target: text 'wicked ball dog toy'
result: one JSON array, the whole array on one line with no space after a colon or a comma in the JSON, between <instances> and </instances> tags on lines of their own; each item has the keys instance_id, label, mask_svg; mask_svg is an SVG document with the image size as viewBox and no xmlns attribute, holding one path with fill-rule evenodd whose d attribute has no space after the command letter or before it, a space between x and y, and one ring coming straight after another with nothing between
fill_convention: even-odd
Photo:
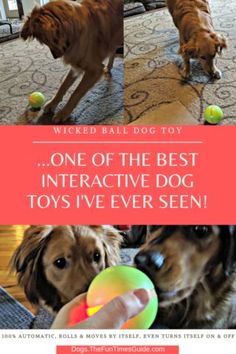
<instances>
[{"instance_id":1,"label":"text 'wicked ball dog toy'","mask_svg":"<svg viewBox=\"0 0 236 354\"><path fill-rule=\"evenodd\" d=\"M224 115L222 110L219 106L215 105L210 105L205 109L204 114L205 121L209 124L219 124L223 118Z\"/></svg>"},{"instance_id":2,"label":"text 'wicked ball dog toy'","mask_svg":"<svg viewBox=\"0 0 236 354\"><path fill-rule=\"evenodd\" d=\"M33 109L40 109L43 105L45 102L45 96L40 92L32 92L34 93L30 94L28 98L29 104Z\"/></svg>"},{"instance_id":3,"label":"text 'wicked ball dog toy'","mask_svg":"<svg viewBox=\"0 0 236 354\"><path fill-rule=\"evenodd\" d=\"M158 308L158 299L154 289L154 285L147 275L135 268L128 266L115 266L113 267L107 268L97 275L91 283L87 294L86 303L86 314L83 319L81 315L82 311L78 309L78 318L75 311L73 311L73 320L71 317L70 325L74 324L94 315L98 311L106 304L116 297L123 294L128 291L143 288L147 290L153 290L153 294L144 310L138 315L127 321L122 327L124 329L149 329L156 317Z\"/></svg>"}]
</instances>

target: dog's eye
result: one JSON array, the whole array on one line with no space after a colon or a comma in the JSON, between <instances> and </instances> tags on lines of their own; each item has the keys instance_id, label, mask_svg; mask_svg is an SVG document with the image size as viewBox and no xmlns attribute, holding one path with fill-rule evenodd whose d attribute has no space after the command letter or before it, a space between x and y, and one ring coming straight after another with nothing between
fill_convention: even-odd
<instances>
[{"instance_id":1,"label":"dog's eye","mask_svg":"<svg viewBox=\"0 0 236 354\"><path fill-rule=\"evenodd\" d=\"M199 57L203 60L204 60L208 59L204 56Z\"/></svg>"},{"instance_id":2,"label":"dog's eye","mask_svg":"<svg viewBox=\"0 0 236 354\"><path fill-rule=\"evenodd\" d=\"M210 230L209 226L201 225L197 226L194 226L193 229L194 232L199 238L208 236L210 232Z\"/></svg>"},{"instance_id":3,"label":"dog's eye","mask_svg":"<svg viewBox=\"0 0 236 354\"><path fill-rule=\"evenodd\" d=\"M93 261L97 263L100 261L101 257L101 255L99 251L95 251L93 255Z\"/></svg>"},{"instance_id":4,"label":"dog's eye","mask_svg":"<svg viewBox=\"0 0 236 354\"><path fill-rule=\"evenodd\" d=\"M57 259L54 263L55 266L60 269L64 269L66 267L67 263L66 259L64 258L61 258Z\"/></svg>"}]
</instances>

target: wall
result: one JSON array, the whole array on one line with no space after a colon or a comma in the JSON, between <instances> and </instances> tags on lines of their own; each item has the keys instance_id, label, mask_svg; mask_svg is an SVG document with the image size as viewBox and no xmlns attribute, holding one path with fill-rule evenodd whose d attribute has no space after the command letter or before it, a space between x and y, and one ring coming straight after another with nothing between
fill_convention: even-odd
<instances>
[{"instance_id":1,"label":"wall","mask_svg":"<svg viewBox=\"0 0 236 354\"><path fill-rule=\"evenodd\" d=\"M26 15L31 12L31 11L37 2L40 6L40 0L22 0L23 7L24 11L25 16Z\"/></svg>"},{"instance_id":2,"label":"wall","mask_svg":"<svg viewBox=\"0 0 236 354\"><path fill-rule=\"evenodd\" d=\"M0 19L6 19L6 16L3 4L2 0L0 0Z\"/></svg>"}]
</instances>

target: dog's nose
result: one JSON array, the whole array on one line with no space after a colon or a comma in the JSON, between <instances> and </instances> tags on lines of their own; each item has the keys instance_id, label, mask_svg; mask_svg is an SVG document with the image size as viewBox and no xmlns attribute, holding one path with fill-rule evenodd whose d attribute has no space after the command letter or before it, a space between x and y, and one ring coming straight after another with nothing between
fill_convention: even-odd
<instances>
[{"instance_id":1,"label":"dog's nose","mask_svg":"<svg viewBox=\"0 0 236 354\"><path fill-rule=\"evenodd\" d=\"M159 270L163 267L164 261L164 257L160 252L148 251L141 251L135 256L134 261L138 269L139 268L145 270Z\"/></svg>"}]
</instances>

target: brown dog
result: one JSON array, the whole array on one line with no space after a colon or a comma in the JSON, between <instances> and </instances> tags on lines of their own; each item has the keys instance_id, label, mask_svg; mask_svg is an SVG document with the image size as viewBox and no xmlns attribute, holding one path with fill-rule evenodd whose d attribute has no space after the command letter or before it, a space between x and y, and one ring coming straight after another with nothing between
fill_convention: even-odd
<instances>
[{"instance_id":1,"label":"brown dog","mask_svg":"<svg viewBox=\"0 0 236 354\"><path fill-rule=\"evenodd\" d=\"M208 0L166 0L169 11L173 18L174 23L179 31L180 48L179 53L183 56L184 66L182 73L183 78L189 78L190 74L190 59L193 58L199 60L205 72L213 78L220 79L222 75L220 71L216 66L214 61L217 54L221 54L223 49L227 48L227 43L225 38L214 31L209 4Z\"/></svg>"},{"instance_id":2,"label":"brown dog","mask_svg":"<svg viewBox=\"0 0 236 354\"><path fill-rule=\"evenodd\" d=\"M86 291L91 282L96 275L105 268L117 264L119 260L119 246L121 241L121 237L117 231L112 227L104 226L48 226L32 226L26 230L23 241L17 249L11 261L12 267L17 273L19 283L24 289L27 297L32 304L36 306L45 306L56 313L63 305L71 300L76 296Z\"/></svg>"},{"instance_id":3,"label":"brown dog","mask_svg":"<svg viewBox=\"0 0 236 354\"><path fill-rule=\"evenodd\" d=\"M64 63L70 65L71 69L55 96L51 101L47 103L44 109L45 113L53 113L56 107L63 97L69 88L75 81L81 72L84 72L84 76L67 103L61 111L56 114L53 118L54 122L61 122L65 121L81 99L94 85L100 78L104 71L103 61L108 57L110 57L107 69L108 73L112 69L116 48L122 44L123 38L123 0L85 0L81 1L59 0L54 0L41 7L35 7L23 26L21 37L25 40L29 38L35 38L41 43L46 44L49 48L54 58L63 58Z\"/></svg>"},{"instance_id":4,"label":"brown dog","mask_svg":"<svg viewBox=\"0 0 236 354\"><path fill-rule=\"evenodd\" d=\"M234 228L226 226L152 226L146 241L135 258L135 263L138 268L146 273L154 282L159 298L159 309L155 323L171 328L230 328L236 326L236 300L235 296L236 282L236 236Z\"/></svg>"}]
</instances>

